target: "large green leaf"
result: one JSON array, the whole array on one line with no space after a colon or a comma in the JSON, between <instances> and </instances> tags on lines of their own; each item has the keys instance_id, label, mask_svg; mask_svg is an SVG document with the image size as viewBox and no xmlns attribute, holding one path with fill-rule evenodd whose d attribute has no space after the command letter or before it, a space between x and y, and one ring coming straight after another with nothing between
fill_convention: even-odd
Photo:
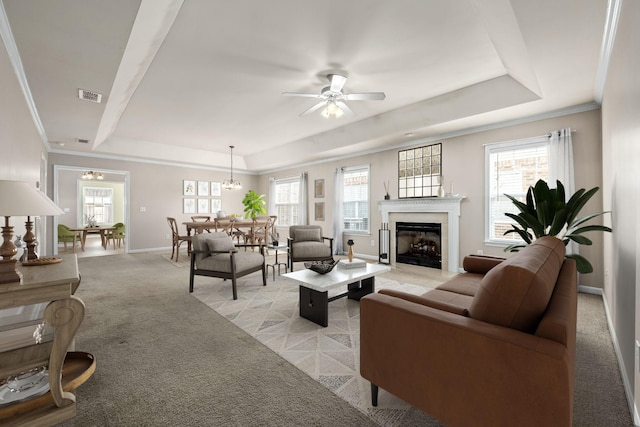
<instances>
[{"instance_id":1,"label":"large green leaf","mask_svg":"<svg viewBox=\"0 0 640 427\"><path fill-rule=\"evenodd\" d=\"M512 196L505 194L505 196L509 198L519 211L522 212L526 213L530 211L529 207L525 204L519 200Z\"/></svg>"},{"instance_id":2,"label":"large green leaf","mask_svg":"<svg viewBox=\"0 0 640 427\"><path fill-rule=\"evenodd\" d=\"M556 211L550 228L548 234L552 236L557 236L563 229L566 223L567 213L567 209L563 208Z\"/></svg>"},{"instance_id":3,"label":"large green leaf","mask_svg":"<svg viewBox=\"0 0 640 427\"><path fill-rule=\"evenodd\" d=\"M584 245L592 245L592 242L588 237L577 234L567 234L565 237L576 242L576 243Z\"/></svg>"},{"instance_id":4,"label":"large green leaf","mask_svg":"<svg viewBox=\"0 0 640 427\"><path fill-rule=\"evenodd\" d=\"M581 234L586 232L593 231L611 232L613 230L609 227L600 225L591 225L583 227L571 230L571 234Z\"/></svg>"},{"instance_id":5,"label":"large green leaf","mask_svg":"<svg viewBox=\"0 0 640 427\"><path fill-rule=\"evenodd\" d=\"M599 187L594 187L577 198L575 204L570 207L569 216L568 214L567 223L569 227L570 227L574 220L576 218L580 211L592 196L598 191Z\"/></svg>"},{"instance_id":6,"label":"large green leaf","mask_svg":"<svg viewBox=\"0 0 640 427\"><path fill-rule=\"evenodd\" d=\"M523 241L525 241L529 245L532 241L532 237L534 237L527 231L519 228L513 225L512 224L512 229L508 230L503 233L503 235L507 235L513 233L517 233Z\"/></svg>"},{"instance_id":7,"label":"large green leaf","mask_svg":"<svg viewBox=\"0 0 640 427\"><path fill-rule=\"evenodd\" d=\"M571 223L570 227L575 227L594 218L605 214L610 212L608 211L602 211L604 212L599 212L587 215L583 217L576 219Z\"/></svg>"},{"instance_id":8,"label":"large green leaf","mask_svg":"<svg viewBox=\"0 0 640 427\"><path fill-rule=\"evenodd\" d=\"M587 259L582 256L578 254L570 254L565 256L567 257L565 258L570 258L575 260L576 262L576 267L578 272L582 274L592 273L593 272L593 268L591 264Z\"/></svg>"}]
</instances>

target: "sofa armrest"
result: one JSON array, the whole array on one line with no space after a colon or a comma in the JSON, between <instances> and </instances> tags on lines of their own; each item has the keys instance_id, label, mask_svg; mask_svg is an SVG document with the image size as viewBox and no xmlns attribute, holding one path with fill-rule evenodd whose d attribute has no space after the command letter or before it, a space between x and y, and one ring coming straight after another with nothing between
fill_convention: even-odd
<instances>
[{"instance_id":1,"label":"sofa armrest","mask_svg":"<svg viewBox=\"0 0 640 427\"><path fill-rule=\"evenodd\" d=\"M571 425L573 406L573 360L566 347L559 343L519 331L495 325L380 293L364 296L360 302L360 373L365 379L450 425L475 425L481 420L483 425L502 426Z\"/></svg>"},{"instance_id":2,"label":"sofa armrest","mask_svg":"<svg viewBox=\"0 0 640 427\"><path fill-rule=\"evenodd\" d=\"M468 310L465 308L446 303L446 302L430 300L421 296L407 293L400 291L388 289L381 289L379 293L402 299L408 301L437 309L464 316L468 316Z\"/></svg>"},{"instance_id":3,"label":"sofa armrest","mask_svg":"<svg viewBox=\"0 0 640 427\"><path fill-rule=\"evenodd\" d=\"M484 255L471 255L467 255L463 260L463 269L468 272L472 273L485 274L489 271L494 267L499 264L507 258Z\"/></svg>"}]
</instances>

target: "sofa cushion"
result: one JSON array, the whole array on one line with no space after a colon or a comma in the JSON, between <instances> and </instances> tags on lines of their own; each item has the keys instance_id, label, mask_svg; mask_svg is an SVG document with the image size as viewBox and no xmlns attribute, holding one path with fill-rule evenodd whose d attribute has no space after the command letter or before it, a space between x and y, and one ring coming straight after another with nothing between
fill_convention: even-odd
<instances>
[{"instance_id":1,"label":"sofa cushion","mask_svg":"<svg viewBox=\"0 0 640 427\"><path fill-rule=\"evenodd\" d=\"M466 316L468 315L468 309L473 300L473 296L464 295L439 289L433 289L421 295L422 299L433 302L432 307L438 308L437 304L441 303L453 307L457 307L456 313ZM454 312L453 310L447 309L446 311Z\"/></svg>"},{"instance_id":2,"label":"sofa cushion","mask_svg":"<svg viewBox=\"0 0 640 427\"><path fill-rule=\"evenodd\" d=\"M546 236L538 239L513 256L490 270L481 281L480 286L469 308L470 317L480 320L530 333L534 333L540 319L544 313L552 294L565 254L565 245L560 239L550 236Z\"/></svg>"},{"instance_id":3,"label":"sofa cushion","mask_svg":"<svg viewBox=\"0 0 640 427\"><path fill-rule=\"evenodd\" d=\"M197 265L198 270L206 270L231 273L231 255L227 253L222 254L215 254L202 260ZM264 262L264 258L262 254L257 252L244 252L242 251L235 253L234 257L236 274L240 274L245 271L262 265Z\"/></svg>"},{"instance_id":4,"label":"sofa cushion","mask_svg":"<svg viewBox=\"0 0 640 427\"><path fill-rule=\"evenodd\" d=\"M463 263L463 269L466 271L471 273L486 274L489 270L506 259L502 257L496 257L484 255L469 255L464 258Z\"/></svg>"},{"instance_id":5,"label":"sofa cushion","mask_svg":"<svg viewBox=\"0 0 640 427\"><path fill-rule=\"evenodd\" d=\"M443 284L437 287L436 289L452 292L473 297L476 293L484 276L483 274L470 273L462 273L455 276Z\"/></svg>"},{"instance_id":6,"label":"sofa cushion","mask_svg":"<svg viewBox=\"0 0 640 427\"><path fill-rule=\"evenodd\" d=\"M321 230L320 228L311 228L307 229L295 229L293 238L295 243L300 242L311 241L320 242L322 241Z\"/></svg>"},{"instance_id":7,"label":"sofa cushion","mask_svg":"<svg viewBox=\"0 0 640 427\"><path fill-rule=\"evenodd\" d=\"M304 241L304 242L295 243L295 258L299 259L330 258L332 255L330 246L317 242Z\"/></svg>"},{"instance_id":8,"label":"sofa cushion","mask_svg":"<svg viewBox=\"0 0 640 427\"><path fill-rule=\"evenodd\" d=\"M225 233L221 233L224 235L215 238L207 239L207 245L209 250L214 251L231 251L235 249L234 243L231 237Z\"/></svg>"},{"instance_id":9,"label":"sofa cushion","mask_svg":"<svg viewBox=\"0 0 640 427\"><path fill-rule=\"evenodd\" d=\"M194 251L207 251L212 250L208 244L209 241L215 239L220 239L231 238L224 232L212 232L210 233L203 233L192 236L192 246ZM207 253L196 253L196 262L199 262L205 258L211 255Z\"/></svg>"}]
</instances>

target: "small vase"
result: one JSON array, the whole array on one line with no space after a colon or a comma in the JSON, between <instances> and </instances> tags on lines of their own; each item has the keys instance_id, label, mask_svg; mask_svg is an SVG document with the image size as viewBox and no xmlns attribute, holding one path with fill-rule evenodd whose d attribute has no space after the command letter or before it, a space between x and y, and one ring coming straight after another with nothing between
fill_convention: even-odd
<instances>
[{"instance_id":1,"label":"small vase","mask_svg":"<svg viewBox=\"0 0 640 427\"><path fill-rule=\"evenodd\" d=\"M438 189L438 197L442 198L443 197L445 196L445 191L442 185L440 185Z\"/></svg>"},{"instance_id":2,"label":"small vase","mask_svg":"<svg viewBox=\"0 0 640 427\"><path fill-rule=\"evenodd\" d=\"M390 195L388 194L387 193L384 197L385 200L390 200Z\"/></svg>"},{"instance_id":3,"label":"small vase","mask_svg":"<svg viewBox=\"0 0 640 427\"><path fill-rule=\"evenodd\" d=\"M352 246L349 246L348 254L348 258L349 262L352 262L353 260L353 250Z\"/></svg>"}]
</instances>

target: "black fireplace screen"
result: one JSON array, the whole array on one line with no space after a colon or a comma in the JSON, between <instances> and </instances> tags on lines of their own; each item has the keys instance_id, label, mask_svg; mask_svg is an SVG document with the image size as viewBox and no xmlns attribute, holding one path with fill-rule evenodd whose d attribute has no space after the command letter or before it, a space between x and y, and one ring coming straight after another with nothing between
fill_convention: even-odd
<instances>
[{"instance_id":1,"label":"black fireplace screen","mask_svg":"<svg viewBox=\"0 0 640 427\"><path fill-rule=\"evenodd\" d=\"M441 224L434 223L396 222L396 262L441 269Z\"/></svg>"}]
</instances>

